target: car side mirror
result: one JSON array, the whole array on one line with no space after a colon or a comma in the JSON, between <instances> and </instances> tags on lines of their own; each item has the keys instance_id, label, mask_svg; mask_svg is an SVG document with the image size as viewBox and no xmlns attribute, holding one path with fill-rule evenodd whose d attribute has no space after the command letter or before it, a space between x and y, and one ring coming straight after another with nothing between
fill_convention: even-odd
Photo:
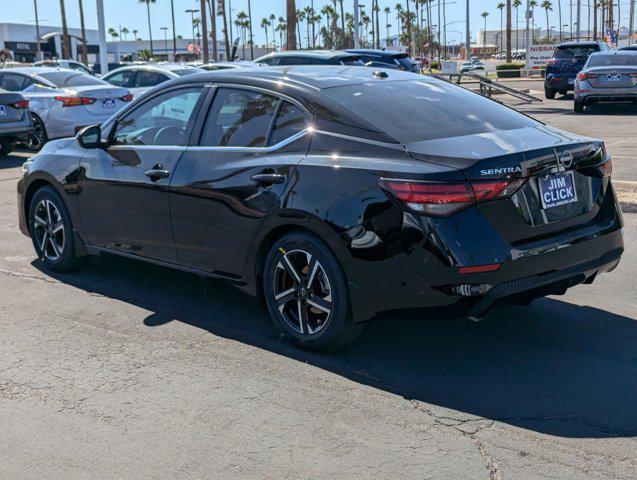
<instances>
[{"instance_id":1,"label":"car side mirror","mask_svg":"<svg viewBox=\"0 0 637 480\"><path fill-rule=\"evenodd\" d=\"M102 140L101 127L98 125L94 125L92 126L88 126L83 128L77 133L76 138L80 146L86 149L95 149L104 147L104 143Z\"/></svg>"}]
</instances>

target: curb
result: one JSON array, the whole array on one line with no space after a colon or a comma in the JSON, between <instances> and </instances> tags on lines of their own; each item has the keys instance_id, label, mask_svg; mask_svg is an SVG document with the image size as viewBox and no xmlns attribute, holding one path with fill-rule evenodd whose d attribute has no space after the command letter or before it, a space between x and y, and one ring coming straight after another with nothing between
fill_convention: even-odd
<instances>
[{"instance_id":1,"label":"curb","mask_svg":"<svg viewBox=\"0 0 637 480\"><path fill-rule=\"evenodd\" d=\"M637 182L633 181L627 181L615 180L612 182L618 198L622 212L627 213L637 213Z\"/></svg>"}]
</instances>

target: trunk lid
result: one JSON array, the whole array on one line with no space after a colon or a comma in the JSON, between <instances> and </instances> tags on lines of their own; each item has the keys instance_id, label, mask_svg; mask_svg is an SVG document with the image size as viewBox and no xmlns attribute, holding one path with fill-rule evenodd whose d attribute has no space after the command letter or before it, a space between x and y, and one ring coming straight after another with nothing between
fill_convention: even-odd
<instances>
[{"instance_id":1,"label":"trunk lid","mask_svg":"<svg viewBox=\"0 0 637 480\"><path fill-rule=\"evenodd\" d=\"M411 155L421 160L459 169L471 181L526 178L526 182L509 198L481 203L477 206L505 239L514 245L529 242L541 237L551 236L591 221L599 211L598 198L602 190L603 180L596 167L604 160L605 154L602 142L561 131L545 126L532 127L414 143L405 146ZM458 144L465 154L461 156L443 156L443 152L458 151Z\"/></svg>"},{"instance_id":2,"label":"trunk lid","mask_svg":"<svg viewBox=\"0 0 637 480\"><path fill-rule=\"evenodd\" d=\"M96 101L89 105L85 105L77 108L84 108L89 114L99 116L109 116L115 113L128 103L122 98L130 93L128 89L119 87L115 87L106 85L102 86L90 85L92 86L78 87L73 88L73 92L78 96L92 98Z\"/></svg>"},{"instance_id":3,"label":"trunk lid","mask_svg":"<svg viewBox=\"0 0 637 480\"><path fill-rule=\"evenodd\" d=\"M6 92L8 93L0 93L0 124L19 122L23 120L29 109L22 109L14 108L13 106L16 102L23 101L24 97L18 93Z\"/></svg>"},{"instance_id":4,"label":"trunk lid","mask_svg":"<svg viewBox=\"0 0 637 480\"><path fill-rule=\"evenodd\" d=\"M595 68L587 69L585 73L589 76L588 82L595 88L629 88L637 86L637 67L624 67L620 68L616 67L599 67Z\"/></svg>"}]
</instances>

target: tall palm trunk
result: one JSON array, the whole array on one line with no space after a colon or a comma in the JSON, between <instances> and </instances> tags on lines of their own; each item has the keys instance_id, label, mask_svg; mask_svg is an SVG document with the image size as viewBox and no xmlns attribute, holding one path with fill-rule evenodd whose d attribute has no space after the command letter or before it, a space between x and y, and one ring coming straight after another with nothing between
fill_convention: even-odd
<instances>
[{"instance_id":1,"label":"tall palm trunk","mask_svg":"<svg viewBox=\"0 0 637 480\"><path fill-rule=\"evenodd\" d=\"M71 50L70 39L68 31L64 0L60 0L60 5L62 24L62 37L61 41L62 45L62 59L71 59Z\"/></svg>"},{"instance_id":2,"label":"tall palm trunk","mask_svg":"<svg viewBox=\"0 0 637 480\"><path fill-rule=\"evenodd\" d=\"M154 52L152 35L151 20L150 9L150 5L149 1L146 1L147 11L147 18L149 31L150 49L150 53L151 57L154 56Z\"/></svg>"},{"instance_id":3,"label":"tall palm trunk","mask_svg":"<svg viewBox=\"0 0 637 480\"><path fill-rule=\"evenodd\" d=\"M597 41L598 37L598 9L597 0L593 0L593 40Z\"/></svg>"},{"instance_id":4,"label":"tall palm trunk","mask_svg":"<svg viewBox=\"0 0 637 480\"><path fill-rule=\"evenodd\" d=\"M345 41L345 17L344 13L343 0L339 0L340 4L341 27L341 43L340 48L346 48Z\"/></svg>"},{"instance_id":5,"label":"tall palm trunk","mask_svg":"<svg viewBox=\"0 0 637 480\"><path fill-rule=\"evenodd\" d=\"M411 18L410 11L410 0L406 0L407 14L406 20L407 22L407 34L408 38L407 43L408 54L411 56L413 54L412 49L412 44L411 46L412 38Z\"/></svg>"},{"instance_id":6,"label":"tall palm trunk","mask_svg":"<svg viewBox=\"0 0 637 480\"><path fill-rule=\"evenodd\" d=\"M203 44L203 63L209 63L210 59L209 54L209 48L207 32L207 23L206 4L206 0L200 0L200 9L201 23L203 34L202 38Z\"/></svg>"},{"instance_id":7,"label":"tall palm trunk","mask_svg":"<svg viewBox=\"0 0 637 480\"><path fill-rule=\"evenodd\" d=\"M511 19L512 21L511 14L511 0L506 0L506 46L507 46L506 51L506 63L510 63L512 59L511 50Z\"/></svg>"},{"instance_id":8,"label":"tall palm trunk","mask_svg":"<svg viewBox=\"0 0 637 480\"><path fill-rule=\"evenodd\" d=\"M500 53L502 53L503 49L503 41L504 43L503 34L503 9L500 9Z\"/></svg>"},{"instance_id":9,"label":"tall palm trunk","mask_svg":"<svg viewBox=\"0 0 637 480\"><path fill-rule=\"evenodd\" d=\"M253 32L252 21L251 4L251 0L248 0L248 6L249 28L249 40L250 44L251 60L254 60L254 49Z\"/></svg>"},{"instance_id":10,"label":"tall palm trunk","mask_svg":"<svg viewBox=\"0 0 637 480\"><path fill-rule=\"evenodd\" d=\"M380 46L380 24L379 19L380 11L378 3L378 0L376 0L376 24L375 29L377 33L376 36L377 37L377 41L376 48L378 49L382 48Z\"/></svg>"},{"instance_id":11,"label":"tall palm trunk","mask_svg":"<svg viewBox=\"0 0 637 480\"><path fill-rule=\"evenodd\" d=\"M561 0L557 0L558 8L558 14L559 26L560 42L563 41L563 28L562 13L562 9Z\"/></svg>"},{"instance_id":12,"label":"tall palm trunk","mask_svg":"<svg viewBox=\"0 0 637 480\"><path fill-rule=\"evenodd\" d=\"M211 35L213 58L214 63L219 61L218 56L217 36L216 19L216 14L214 9L212 5L212 0L207 0L207 2L211 19Z\"/></svg>"},{"instance_id":13,"label":"tall palm trunk","mask_svg":"<svg viewBox=\"0 0 637 480\"><path fill-rule=\"evenodd\" d=\"M171 14L172 20L173 42L173 61L176 61L175 60L177 49L176 30L175 23L174 2L175 1L171 0Z\"/></svg>"},{"instance_id":14,"label":"tall palm trunk","mask_svg":"<svg viewBox=\"0 0 637 480\"><path fill-rule=\"evenodd\" d=\"M223 23L223 28L224 38L226 49L226 61L232 61L231 55L232 57L231 51L232 47L229 40L228 21L227 13L226 8L226 4L225 0L221 2L222 9Z\"/></svg>"},{"instance_id":15,"label":"tall palm trunk","mask_svg":"<svg viewBox=\"0 0 637 480\"><path fill-rule=\"evenodd\" d=\"M86 39L86 35L84 18L83 5L83 1L79 0L79 8L81 28L82 44L82 63L88 66L88 52Z\"/></svg>"},{"instance_id":16,"label":"tall palm trunk","mask_svg":"<svg viewBox=\"0 0 637 480\"><path fill-rule=\"evenodd\" d=\"M287 37L287 46L288 50L297 50L296 26L297 28L296 15L296 9L295 0L286 0L286 17L287 31L286 29Z\"/></svg>"}]
</instances>

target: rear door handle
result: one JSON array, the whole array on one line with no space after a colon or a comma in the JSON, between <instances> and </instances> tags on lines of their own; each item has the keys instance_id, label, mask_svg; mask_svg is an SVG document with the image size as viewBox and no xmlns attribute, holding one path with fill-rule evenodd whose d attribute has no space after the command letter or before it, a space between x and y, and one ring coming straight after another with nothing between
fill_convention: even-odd
<instances>
[{"instance_id":1,"label":"rear door handle","mask_svg":"<svg viewBox=\"0 0 637 480\"><path fill-rule=\"evenodd\" d=\"M285 175L281 174L271 173L260 173L252 176L251 179L255 182L265 186L284 183L286 179Z\"/></svg>"},{"instance_id":2,"label":"rear door handle","mask_svg":"<svg viewBox=\"0 0 637 480\"><path fill-rule=\"evenodd\" d=\"M157 164L151 169L146 171L145 174L147 176L153 181L159 181L157 180L168 178L170 175L170 171L163 168L162 164Z\"/></svg>"}]
</instances>

